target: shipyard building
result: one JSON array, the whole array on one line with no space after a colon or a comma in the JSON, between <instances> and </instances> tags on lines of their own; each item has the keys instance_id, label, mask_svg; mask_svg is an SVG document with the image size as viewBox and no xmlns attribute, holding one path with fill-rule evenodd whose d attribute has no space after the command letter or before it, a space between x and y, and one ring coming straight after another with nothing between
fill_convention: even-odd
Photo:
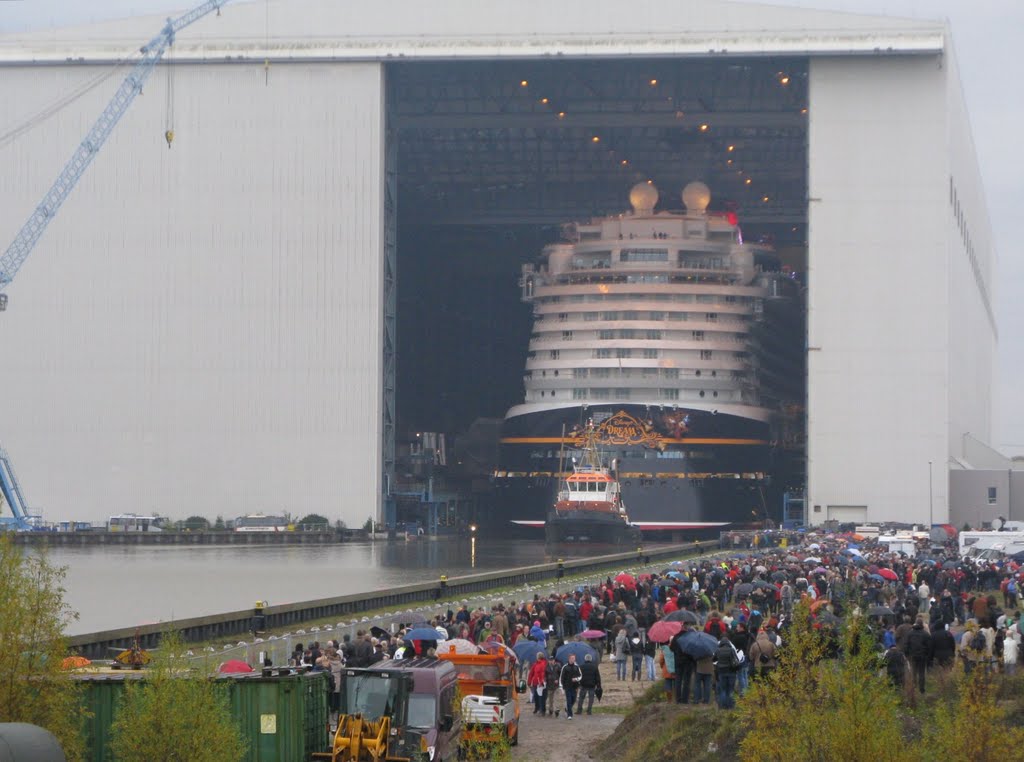
<instances>
[{"instance_id":1,"label":"shipyard building","mask_svg":"<svg viewBox=\"0 0 1024 762\"><path fill-rule=\"evenodd\" d=\"M701 180L711 193L701 210L730 221L730 233L771 249L802 295L796 396L785 405L791 427L764 436L799 452L788 495L802 494L808 522L947 521L953 477L976 468L967 452L990 443L996 328L992 296L995 254L949 27L938 23L714 1L447 3L296 1L232 4L183 31L9 289L10 305L0 320L0 432L29 499L55 516L98 518L132 509L168 514L320 513L354 526L382 513L395 489L395 440L407 430L455 431L549 391L552 401L598 394L611 406L627 384L538 384L528 376L531 310L519 301L521 268L564 234L563 224L632 214L627 195L640 182L661 191L655 213L681 211L683 186ZM123 63L163 26L163 18L143 18L0 38L0 97L18 137L0 146L1 239L13 237L127 72ZM717 388L708 373L660 397L675 406ZM984 477L957 492L968 502L993 498ZM546 352L572 350L573 331L562 331ZM782 517L774 498L764 514Z\"/></svg>"}]
</instances>

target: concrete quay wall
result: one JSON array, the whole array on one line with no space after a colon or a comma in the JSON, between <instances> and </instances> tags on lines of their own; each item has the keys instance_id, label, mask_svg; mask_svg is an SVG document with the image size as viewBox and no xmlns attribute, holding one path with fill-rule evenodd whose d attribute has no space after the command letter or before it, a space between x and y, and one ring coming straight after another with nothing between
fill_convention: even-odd
<instances>
[{"instance_id":1,"label":"concrete quay wall","mask_svg":"<svg viewBox=\"0 0 1024 762\"><path fill-rule=\"evenodd\" d=\"M261 614L266 618L262 630L276 630L318 620L329 620L342 616L352 616L375 610L456 599L474 593L504 587L511 587L616 567L650 562L660 559L675 559L700 549L696 544L683 544L509 569L435 580L381 590L266 607ZM137 633L142 648L156 648L164 631L175 630L186 642L194 643L252 636L254 609L247 609L168 622L76 635L68 638L69 648L89 658L111 658L111 649L129 647Z\"/></svg>"},{"instance_id":2,"label":"concrete quay wall","mask_svg":"<svg viewBox=\"0 0 1024 762\"><path fill-rule=\"evenodd\" d=\"M113 532L101 531L51 532L45 531L12 533L15 543L23 545L62 547L93 546L180 545L208 545L331 544L356 539L365 539L365 532L360 537L349 533L341 533L333 529L328 531L272 532L199 531L193 532L162 531L158 532Z\"/></svg>"}]
</instances>

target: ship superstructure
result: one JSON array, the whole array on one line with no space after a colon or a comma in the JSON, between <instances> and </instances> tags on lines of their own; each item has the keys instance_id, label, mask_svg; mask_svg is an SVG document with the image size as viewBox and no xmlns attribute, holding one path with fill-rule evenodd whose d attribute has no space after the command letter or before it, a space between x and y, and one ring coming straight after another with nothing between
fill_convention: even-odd
<instances>
[{"instance_id":1,"label":"ship superstructure","mask_svg":"<svg viewBox=\"0 0 1024 762\"><path fill-rule=\"evenodd\" d=\"M614 459L633 521L645 529L713 527L762 516L780 410L798 394L803 380L794 376L802 338L794 278L782 270L771 245L745 243L734 212L709 212L710 190L701 182L692 182L683 191L684 212L655 211L659 191L647 182L630 190L632 212L567 226L563 241L546 247L539 265L525 265L521 282L523 299L533 305L534 323L524 375L525 401L508 412L503 430L501 464L495 475L503 516L522 519L551 504L554 486L565 473L558 465L562 445L581 457L587 422L593 422L597 444Z\"/></svg>"}]
</instances>

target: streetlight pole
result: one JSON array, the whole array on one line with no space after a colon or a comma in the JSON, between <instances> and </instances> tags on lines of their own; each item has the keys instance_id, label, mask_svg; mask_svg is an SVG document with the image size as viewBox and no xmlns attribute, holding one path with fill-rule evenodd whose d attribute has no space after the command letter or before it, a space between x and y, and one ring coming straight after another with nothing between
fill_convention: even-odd
<instances>
[{"instance_id":1,"label":"streetlight pole","mask_svg":"<svg viewBox=\"0 0 1024 762\"><path fill-rule=\"evenodd\" d=\"M929 471L929 532L933 524L933 461L928 461Z\"/></svg>"}]
</instances>

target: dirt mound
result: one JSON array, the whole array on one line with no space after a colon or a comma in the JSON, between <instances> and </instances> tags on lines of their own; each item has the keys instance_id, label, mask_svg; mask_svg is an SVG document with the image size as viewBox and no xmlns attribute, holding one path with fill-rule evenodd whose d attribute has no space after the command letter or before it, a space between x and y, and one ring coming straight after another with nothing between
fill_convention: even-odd
<instances>
[{"instance_id":1,"label":"dirt mound","mask_svg":"<svg viewBox=\"0 0 1024 762\"><path fill-rule=\"evenodd\" d=\"M665 703L650 703L638 706L629 713L611 736L593 747L595 758L608 762L678 762L682 760L738 760L738 744L740 735L734 713L720 711L714 705L682 706Z\"/></svg>"}]
</instances>

